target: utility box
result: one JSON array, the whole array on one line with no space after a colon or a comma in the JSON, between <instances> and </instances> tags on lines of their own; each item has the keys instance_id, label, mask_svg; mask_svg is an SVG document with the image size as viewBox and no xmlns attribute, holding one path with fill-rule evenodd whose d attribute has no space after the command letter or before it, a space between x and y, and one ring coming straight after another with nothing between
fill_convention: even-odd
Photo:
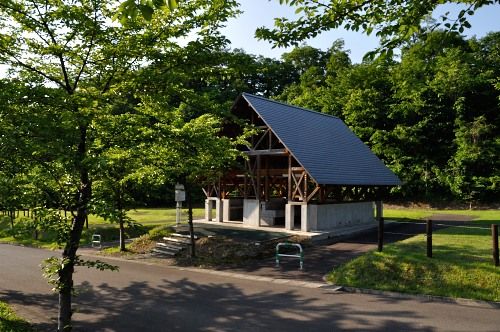
<instances>
[{"instance_id":1,"label":"utility box","mask_svg":"<svg viewBox=\"0 0 500 332\"><path fill-rule=\"evenodd\" d=\"M184 185L180 184L176 184L175 187L175 201L177 202L181 202L185 201L185 192Z\"/></svg>"}]
</instances>

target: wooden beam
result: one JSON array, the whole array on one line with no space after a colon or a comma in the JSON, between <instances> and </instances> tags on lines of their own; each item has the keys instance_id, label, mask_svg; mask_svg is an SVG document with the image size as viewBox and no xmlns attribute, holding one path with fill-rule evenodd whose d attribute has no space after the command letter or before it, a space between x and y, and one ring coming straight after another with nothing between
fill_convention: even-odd
<instances>
[{"instance_id":1,"label":"wooden beam","mask_svg":"<svg viewBox=\"0 0 500 332\"><path fill-rule=\"evenodd\" d=\"M320 189L321 188L320 186L316 186L314 190L311 192L309 196L308 196L306 201L309 202L316 194Z\"/></svg>"},{"instance_id":2,"label":"wooden beam","mask_svg":"<svg viewBox=\"0 0 500 332\"><path fill-rule=\"evenodd\" d=\"M258 140L257 143L256 143L252 146L252 150L258 150L256 149L269 133L270 136L270 129L267 129Z\"/></svg>"},{"instance_id":3,"label":"wooden beam","mask_svg":"<svg viewBox=\"0 0 500 332\"><path fill-rule=\"evenodd\" d=\"M243 152L249 156L269 155L281 156L281 155L285 156L287 155L287 151L284 149L271 149L269 150L257 150L245 151Z\"/></svg>"}]
</instances>

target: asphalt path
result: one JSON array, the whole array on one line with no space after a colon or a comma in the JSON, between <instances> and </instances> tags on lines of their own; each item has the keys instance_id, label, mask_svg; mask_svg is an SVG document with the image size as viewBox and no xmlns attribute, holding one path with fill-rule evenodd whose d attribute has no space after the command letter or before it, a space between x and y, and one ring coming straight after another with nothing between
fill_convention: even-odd
<instances>
[{"instance_id":1,"label":"asphalt path","mask_svg":"<svg viewBox=\"0 0 500 332\"><path fill-rule=\"evenodd\" d=\"M340 293L324 288L301 287L278 281L263 281L253 277L229 277L201 271L197 271L126 261L108 261L121 267L119 272L101 271L79 267L75 276L78 295L73 299L77 311L73 317L75 331L313 331L500 331L500 309L476 307L429 301L425 299L406 299L388 296L361 294ZM42 331L55 331L57 311L57 298L41 275L39 266L42 259L58 253L37 249L0 244L0 300L10 303L19 314L29 319Z\"/></svg>"}]
</instances>

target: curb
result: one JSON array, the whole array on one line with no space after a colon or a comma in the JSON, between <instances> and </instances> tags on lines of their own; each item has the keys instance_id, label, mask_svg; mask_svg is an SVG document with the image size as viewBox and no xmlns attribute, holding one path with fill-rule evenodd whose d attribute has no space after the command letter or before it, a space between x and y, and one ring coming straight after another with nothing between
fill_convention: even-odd
<instances>
[{"instance_id":1,"label":"curb","mask_svg":"<svg viewBox=\"0 0 500 332\"><path fill-rule=\"evenodd\" d=\"M351 287L347 286L334 285L326 282L326 280L322 282L312 282L262 276L230 272L200 268L173 266L167 266L154 262L148 262L116 257L98 255L86 252L82 252L81 256L92 258L112 260L152 266L159 266L164 268L223 276L239 279L274 283L298 287L313 289L320 289L332 291L332 293L343 293L364 294L384 296L402 299L415 300L441 303L454 304L464 306L473 307L495 309L500 309L500 302L447 297L422 294L412 294L388 291ZM33 248L35 249L50 250L39 248Z\"/></svg>"},{"instance_id":2,"label":"curb","mask_svg":"<svg viewBox=\"0 0 500 332\"><path fill-rule=\"evenodd\" d=\"M412 294L381 290L360 288L330 284L326 280L322 282L315 282L269 277L231 272L201 268L173 266L165 266L158 263L132 260L121 258L88 254L84 253L83 256L127 262L131 262L145 265L162 266L166 268L179 270L216 275L238 279L265 282L312 289L320 289L332 291L332 293L343 293L361 294L376 295L402 299L414 300L458 305L472 307L495 309L500 309L500 302L447 297L422 294Z\"/></svg>"},{"instance_id":3,"label":"curb","mask_svg":"<svg viewBox=\"0 0 500 332\"><path fill-rule=\"evenodd\" d=\"M268 282L298 287L318 289L330 289L336 291L340 288L339 287L322 282L316 282L304 281L280 278L277 278L262 276L231 272L210 269L190 267L174 266L176 265L166 266L159 263L142 261L117 257L103 256L90 253L82 253L81 256L89 258L93 258L103 260L108 260L126 262L154 266L158 266L170 269L215 275L232 278L246 280L265 282Z\"/></svg>"},{"instance_id":4,"label":"curb","mask_svg":"<svg viewBox=\"0 0 500 332\"><path fill-rule=\"evenodd\" d=\"M455 298L422 294L412 294L389 291L378 290L372 289L368 289L344 286L340 286L340 290L342 290L348 293L366 294L375 295L379 295L403 299L408 299L424 301L443 303L454 304L464 306L486 308L496 309L500 309L500 302L489 301L468 299L464 298Z\"/></svg>"}]
</instances>

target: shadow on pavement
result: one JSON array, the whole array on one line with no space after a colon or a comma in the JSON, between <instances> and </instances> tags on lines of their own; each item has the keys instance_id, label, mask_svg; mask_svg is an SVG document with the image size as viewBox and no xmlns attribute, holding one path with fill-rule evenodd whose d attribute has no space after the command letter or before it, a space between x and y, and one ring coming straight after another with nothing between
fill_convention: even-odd
<instances>
[{"instance_id":1,"label":"shadow on pavement","mask_svg":"<svg viewBox=\"0 0 500 332\"><path fill-rule=\"evenodd\" d=\"M79 295L74 300L77 311L74 316L74 331L274 331L430 331L433 329L410 321L418 322L420 317L413 312L402 310L383 310L363 311L352 305L332 301L325 302L310 296L306 297L294 291L275 292L261 291L246 293L232 284L198 284L185 279L172 282L163 280L159 286L153 288L145 282L131 282L126 288L117 288L105 283L95 286L85 282L78 287ZM8 299L9 303L16 305L36 304L51 314L56 311L56 302L53 297L45 294L29 294L17 292L1 292L0 299ZM55 322L54 325L41 324L34 326L41 331L55 331Z\"/></svg>"}]
</instances>

